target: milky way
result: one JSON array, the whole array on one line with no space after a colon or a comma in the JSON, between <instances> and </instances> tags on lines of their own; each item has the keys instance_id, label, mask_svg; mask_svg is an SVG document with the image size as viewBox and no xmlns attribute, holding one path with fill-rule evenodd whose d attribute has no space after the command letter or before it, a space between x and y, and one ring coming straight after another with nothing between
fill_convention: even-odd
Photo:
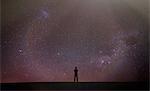
<instances>
[{"instance_id":1,"label":"milky way","mask_svg":"<svg viewBox=\"0 0 150 91\"><path fill-rule=\"evenodd\" d=\"M148 67L149 63L148 56L148 0L136 0L136 3L128 0L124 1L116 0L2 0L2 41L1 45L2 53L2 58L1 62L2 66L1 79L2 82L42 82L73 81L73 71L75 66L77 66L79 71L79 81L87 82L91 82L95 81L99 82L104 81L141 81L148 79Z\"/></svg>"}]
</instances>

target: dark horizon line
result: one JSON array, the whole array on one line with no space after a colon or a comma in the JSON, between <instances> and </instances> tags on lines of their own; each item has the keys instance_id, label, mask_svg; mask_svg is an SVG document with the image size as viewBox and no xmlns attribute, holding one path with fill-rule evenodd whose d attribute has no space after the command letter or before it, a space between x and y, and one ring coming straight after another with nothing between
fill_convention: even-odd
<instances>
[{"instance_id":1,"label":"dark horizon line","mask_svg":"<svg viewBox=\"0 0 150 91\"><path fill-rule=\"evenodd\" d=\"M20 82L22 81L18 82L0 82L0 84L3 83L1 84L5 83L3 84L8 83L129 83L142 82L150 82L147 80L143 81L81 81L77 82L71 81L32 81L28 82L30 81L24 82L26 81Z\"/></svg>"}]
</instances>

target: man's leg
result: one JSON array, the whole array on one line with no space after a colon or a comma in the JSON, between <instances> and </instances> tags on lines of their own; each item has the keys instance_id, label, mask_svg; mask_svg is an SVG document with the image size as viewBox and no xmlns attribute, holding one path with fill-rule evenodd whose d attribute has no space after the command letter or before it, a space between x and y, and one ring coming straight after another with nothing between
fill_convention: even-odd
<instances>
[{"instance_id":1,"label":"man's leg","mask_svg":"<svg viewBox=\"0 0 150 91\"><path fill-rule=\"evenodd\" d=\"M78 82L78 77L76 75L74 78L74 82Z\"/></svg>"}]
</instances>

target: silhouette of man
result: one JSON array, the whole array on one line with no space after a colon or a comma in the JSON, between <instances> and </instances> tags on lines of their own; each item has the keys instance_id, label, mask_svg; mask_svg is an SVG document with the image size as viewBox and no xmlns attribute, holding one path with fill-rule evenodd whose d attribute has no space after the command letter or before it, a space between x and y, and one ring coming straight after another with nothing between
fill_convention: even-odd
<instances>
[{"instance_id":1,"label":"silhouette of man","mask_svg":"<svg viewBox=\"0 0 150 91\"><path fill-rule=\"evenodd\" d=\"M78 71L77 67L75 67L74 72L74 82L78 82Z\"/></svg>"}]
</instances>

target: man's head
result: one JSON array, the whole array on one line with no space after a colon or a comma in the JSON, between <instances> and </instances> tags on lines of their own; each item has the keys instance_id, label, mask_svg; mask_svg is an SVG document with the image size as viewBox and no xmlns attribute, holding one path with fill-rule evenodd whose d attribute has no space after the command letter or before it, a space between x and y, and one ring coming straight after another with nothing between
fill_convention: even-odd
<instances>
[{"instance_id":1,"label":"man's head","mask_svg":"<svg viewBox=\"0 0 150 91\"><path fill-rule=\"evenodd\" d=\"M76 69L77 69L76 65L75 68Z\"/></svg>"}]
</instances>

